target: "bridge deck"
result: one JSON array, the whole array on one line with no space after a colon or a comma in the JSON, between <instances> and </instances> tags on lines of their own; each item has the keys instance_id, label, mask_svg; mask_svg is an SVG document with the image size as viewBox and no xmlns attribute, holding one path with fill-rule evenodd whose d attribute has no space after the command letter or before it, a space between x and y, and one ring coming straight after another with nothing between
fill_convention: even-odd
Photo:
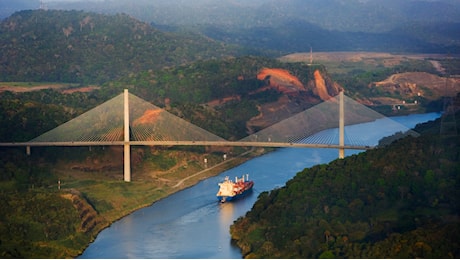
<instances>
[{"instance_id":1,"label":"bridge deck","mask_svg":"<svg viewBox=\"0 0 460 260\"><path fill-rule=\"evenodd\" d=\"M324 148L343 149L366 150L372 149L376 147L370 146L351 145L319 144L297 143L271 142L262 142L220 141L131 141L127 142L121 141L112 141L110 142L22 142L0 143L0 147L12 147L55 146L62 146L60 147L73 146L121 146L127 144L134 146L229 146L252 147L283 147L306 148Z\"/></svg>"}]
</instances>

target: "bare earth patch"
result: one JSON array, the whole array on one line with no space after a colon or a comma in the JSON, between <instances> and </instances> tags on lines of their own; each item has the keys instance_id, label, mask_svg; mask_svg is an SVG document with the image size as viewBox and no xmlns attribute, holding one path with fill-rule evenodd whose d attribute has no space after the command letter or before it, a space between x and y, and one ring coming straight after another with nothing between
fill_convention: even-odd
<instances>
[{"instance_id":1,"label":"bare earth patch","mask_svg":"<svg viewBox=\"0 0 460 260\"><path fill-rule=\"evenodd\" d=\"M428 88L429 92L430 99L435 99L440 97L444 95L449 96L455 96L460 89L460 78L446 78L435 75L429 73L421 72L408 72L393 75L383 81L374 83L375 87L381 87L391 92L392 89L398 88L403 90L414 95L421 95L425 96L429 93L425 93Z\"/></svg>"},{"instance_id":2,"label":"bare earth patch","mask_svg":"<svg viewBox=\"0 0 460 260\"><path fill-rule=\"evenodd\" d=\"M62 90L61 92L65 94L70 94L76 92L93 92L91 91L101 88L97 86L87 86L85 87L75 88Z\"/></svg>"},{"instance_id":3,"label":"bare earth patch","mask_svg":"<svg viewBox=\"0 0 460 260\"><path fill-rule=\"evenodd\" d=\"M20 93L23 92L28 92L37 91L45 89L53 89L58 90L63 88L67 86L65 85L55 84L51 84L35 86L25 87L27 86L18 86L10 85L7 83L0 83L0 92L4 92L7 91Z\"/></svg>"},{"instance_id":4,"label":"bare earth patch","mask_svg":"<svg viewBox=\"0 0 460 260\"><path fill-rule=\"evenodd\" d=\"M312 52L313 63L321 63L321 61L334 62L364 62L371 63L375 64L378 60L382 61L385 66L389 67L394 66L399 64L405 60L414 59L421 60L429 58L435 58L439 59L446 58L446 55L440 54L395 54L380 52ZM310 53L293 53L280 58L281 61L290 62L310 62Z\"/></svg>"},{"instance_id":5,"label":"bare earth patch","mask_svg":"<svg viewBox=\"0 0 460 260\"><path fill-rule=\"evenodd\" d=\"M442 74L445 70L439 61L429 59L445 59L450 58L443 54L395 54L379 52L317 52L315 53L294 53L281 57L280 60L286 62L310 62L310 55L312 55L313 63L319 64L323 63L348 66L352 69L354 68L352 64L361 64L356 67L362 66L371 68L379 66L392 67L400 64L403 62L411 60L428 60L437 71ZM384 92L400 95L402 98L409 99L418 96L422 96L427 99L434 100L444 96L455 96L460 90L460 79L458 76L444 77L424 72L409 72L395 74L380 82L370 82L368 87L379 88ZM373 100L380 104L399 104L404 100L398 100L381 97L379 98L373 98L368 101ZM334 69L340 70L344 69L339 66Z\"/></svg>"},{"instance_id":6,"label":"bare earth patch","mask_svg":"<svg viewBox=\"0 0 460 260\"><path fill-rule=\"evenodd\" d=\"M259 80L263 80L267 78L267 76L270 80L270 85L273 87L289 87L293 88L294 91L305 90L305 88L298 78L290 73L289 71L283 69L275 68L264 68L258 73L257 77Z\"/></svg>"},{"instance_id":7,"label":"bare earth patch","mask_svg":"<svg viewBox=\"0 0 460 260\"><path fill-rule=\"evenodd\" d=\"M13 83L3 82L0 85L0 93L3 92L8 91L16 93L30 92L43 90L46 89L52 89L60 92L66 94L70 94L76 92L90 92L100 87L96 86L89 86L73 88L68 84L44 84L42 85L38 84L31 86L26 86L26 84L18 84Z\"/></svg>"}]
</instances>

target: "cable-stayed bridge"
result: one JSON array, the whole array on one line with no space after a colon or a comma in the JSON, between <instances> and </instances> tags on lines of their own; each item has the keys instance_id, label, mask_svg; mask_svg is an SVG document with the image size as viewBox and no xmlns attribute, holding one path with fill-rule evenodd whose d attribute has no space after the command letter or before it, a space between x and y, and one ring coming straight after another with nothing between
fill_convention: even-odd
<instances>
[{"instance_id":1,"label":"cable-stayed bridge","mask_svg":"<svg viewBox=\"0 0 460 260\"><path fill-rule=\"evenodd\" d=\"M27 142L15 143L0 143L0 146L25 146L29 154L31 146L106 146L113 145L124 146L124 181L131 181L130 152L130 146L142 145L153 146L168 146L179 145L267 147L339 148L339 158L344 158L344 149L356 149L361 150L372 149L374 145L369 143L363 135L356 136L351 132L345 131L345 126L354 125L379 119L389 121L385 123L390 127L397 125L400 129L404 129L411 135L419 134L347 97L342 92L337 96L238 141L228 141L158 107L126 91L123 93L89 111ZM324 134L319 135L315 134L322 131Z\"/></svg>"}]
</instances>

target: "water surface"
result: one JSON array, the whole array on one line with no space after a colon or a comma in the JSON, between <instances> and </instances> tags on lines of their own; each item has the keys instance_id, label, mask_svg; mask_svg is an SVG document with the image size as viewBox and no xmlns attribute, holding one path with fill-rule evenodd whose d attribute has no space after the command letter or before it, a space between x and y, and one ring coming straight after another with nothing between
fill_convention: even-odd
<instances>
[{"instance_id":1,"label":"water surface","mask_svg":"<svg viewBox=\"0 0 460 260\"><path fill-rule=\"evenodd\" d=\"M335 160L338 156L338 151L334 149L290 148L282 148L268 154L253 159L241 165L200 182L194 186L174 194L148 207L139 210L123 218L101 232L79 258L241 258L240 249L230 244L229 226L239 217L244 215L252 206L261 192L271 190L277 187L281 187L298 172L305 168ZM377 144L379 139L405 129L405 127L412 128L418 123L429 121L439 117L439 113L431 113L390 118L400 124L390 124L384 119L369 123L346 127L346 132L352 135L362 135L369 139L368 143ZM255 184L253 192L243 199L229 203L219 204L216 197L218 185L228 175L232 180L236 176L240 177L247 172ZM348 156L363 151L347 150L344 155ZM338 131L332 128L317 135L325 134L329 131Z\"/></svg>"}]
</instances>

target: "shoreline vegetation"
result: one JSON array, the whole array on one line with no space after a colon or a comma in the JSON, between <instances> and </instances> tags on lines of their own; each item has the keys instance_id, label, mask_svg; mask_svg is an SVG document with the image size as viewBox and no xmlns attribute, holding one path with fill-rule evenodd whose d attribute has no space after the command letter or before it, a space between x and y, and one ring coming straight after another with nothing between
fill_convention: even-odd
<instances>
[{"instance_id":1,"label":"shoreline vegetation","mask_svg":"<svg viewBox=\"0 0 460 260\"><path fill-rule=\"evenodd\" d=\"M10 169L12 165L5 167L18 175L17 180L24 179L22 188L17 184L6 182L1 183L0 207L10 214L4 216L4 223L12 222L2 227L1 233L8 235L0 240L1 258L68 258L79 257L96 238L99 233L116 221L139 209L147 207L177 192L190 187L202 180L214 176L272 150L268 149L243 149L231 152L227 159L223 159L221 151L188 151L181 149L156 148L152 151L159 160L166 161L170 158L182 158L171 162L159 170L158 162L148 157L139 157L143 149L134 149L132 160L136 161L132 166L133 177L131 183L122 180L123 173L120 166L103 166L109 161L122 161L120 150L112 150L105 148L93 148L81 147L68 150L60 148L34 148L29 158L22 149L2 150L6 161L14 156L14 161L30 162L20 167L29 167L30 169ZM58 158L73 158L74 161L62 160ZM202 163L204 158L207 158L207 166ZM49 158L49 161L44 162L42 158ZM119 157L114 158L115 152ZM19 177L22 172L24 178ZM35 187L29 183L36 183Z\"/></svg>"},{"instance_id":2,"label":"shoreline vegetation","mask_svg":"<svg viewBox=\"0 0 460 260\"><path fill-rule=\"evenodd\" d=\"M456 258L460 255L459 246L459 166L459 146L458 131L459 114L457 109L455 113L446 113L440 118L417 125L414 129L420 136L397 139L387 145L325 164L321 164L302 170L286 183L284 187L260 194L252 209L229 226L232 240L241 250L243 258L295 258L299 259L322 258L367 259L390 258L426 258L430 259L449 258ZM397 133L384 139L396 137ZM448 120L452 120L452 124L447 125ZM382 138L379 145L384 143Z\"/></svg>"},{"instance_id":3,"label":"shoreline vegetation","mask_svg":"<svg viewBox=\"0 0 460 260\"><path fill-rule=\"evenodd\" d=\"M386 115L432 111L442 108L442 96L448 94L457 95L459 83L455 75L460 74L458 54L434 56L422 53L450 53L459 46L452 43L457 38L447 37L448 41L432 42L427 35L447 36L459 27L443 21L442 26L431 27L432 16L427 17L428 23L414 27L407 24L407 15L402 16L405 25L390 34L338 32L330 28L318 28L304 20L304 14L289 22L264 15L275 28L238 30L261 18L265 11L232 26L223 28L210 28L200 21L196 32L160 25L150 24L125 12L117 14L100 14L94 7L88 12L83 10L29 9L6 14L0 25L1 64L0 69L1 123L0 136L3 141L23 142L34 138L100 105L127 88L135 95L228 140L238 139L321 102L325 93L338 93L339 88L345 89L350 97ZM102 230L121 218L200 181L269 151L260 148L238 157L250 148L242 148L217 151L200 147L144 147L131 149L132 182L123 182L122 147L34 147L29 157L22 148L0 148L0 154L0 258L67 258L79 256ZM310 53L298 53L276 59L279 55L305 49L306 38L311 39ZM353 50L373 50L399 54L352 53ZM270 77L258 78L262 68L272 68ZM233 18L248 14L239 9L228 13ZM290 30L278 34L276 23ZM222 154L232 151L224 165ZM349 52L317 53L321 51L341 50ZM326 13L333 6L325 5L321 12ZM292 78L301 83L292 88ZM79 130L94 124L78 125ZM349 19L340 18L350 24L357 24ZM288 8L298 14L296 5ZM415 58L407 53L421 53ZM284 77L287 70L292 76ZM356 36L359 41L349 41ZM368 15L370 9L362 9Z\"/></svg>"},{"instance_id":4,"label":"shoreline vegetation","mask_svg":"<svg viewBox=\"0 0 460 260\"><path fill-rule=\"evenodd\" d=\"M216 176L249 160L273 150L265 148L238 148L228 152L224 158L222 152L200 149L194 150L146 147L142 148L132 148L132 182L123 181L123 166L119 163L113 166L112 162L122 162L122 153L115 147L106 148L102 147L64 147L49 147L45 148L35 147L28 156L22 148L0 148L0 165L6 175L10 174L14 176L15 181L0 181L0 207L3 213L0 217L0 258L75 258L81 255L105 228L109 227L115 222L137 210L147 207L175 193L188 188L207 178ZM135 157L148 150L153 151L155 156ZM159 166L158 160L167 161L167 165ZM208 164L203 164L205 157Z\"/></svg>"},{"instance_id":5,"label":"shoreline vegetation","mask_svg":"<svg viewBox=\"0 0 460 260\"><path fill-rule=\"evenodd\" d=\"M132 213L143 208L148 207L161 200L182 190L192 187L204 179L218 175L225 171L238 166L249 160L262 155L272 150L270 149L250 149L238 155L220 162L211 163L203 169L190 174L188 167L182 167L183 172L187 175L181 179L173 181L161 180L170 184L161 188L161 183L152 181L138 180L135 179L128 183L122 180L116 181L108 181L108 186L96 182L92 185L88 185L89 180L72 181L72 179L60 179L62 187L60 191L63 194L74 194L76 193L87 201L85 202L93 208L100 222L95 224L90 239L80 250L76 251L69 255L62 255L57 257L77 257L83 254L87 247L96 239L98 234L110 226L115 222ZM79 188L77 193L74 187L79 181L84 182L85 187ZM117 196L115 191L120 189L124 190L123 199ZM85 207L80 210L80 214L85 211L90 214L92 212ZM65 177L62 172L56 171L58 176ZM104 210L101 204L107 204L106 207L111 209ZM99 188L98 192L90 191L97 186ZM104 199L102 196L107 193L112 194ZM84 215L81 222L85 222ZM108 187L103 190L104 186ZM123 201L120 205L121 199Z\"/></svg>"}]
</instances>

